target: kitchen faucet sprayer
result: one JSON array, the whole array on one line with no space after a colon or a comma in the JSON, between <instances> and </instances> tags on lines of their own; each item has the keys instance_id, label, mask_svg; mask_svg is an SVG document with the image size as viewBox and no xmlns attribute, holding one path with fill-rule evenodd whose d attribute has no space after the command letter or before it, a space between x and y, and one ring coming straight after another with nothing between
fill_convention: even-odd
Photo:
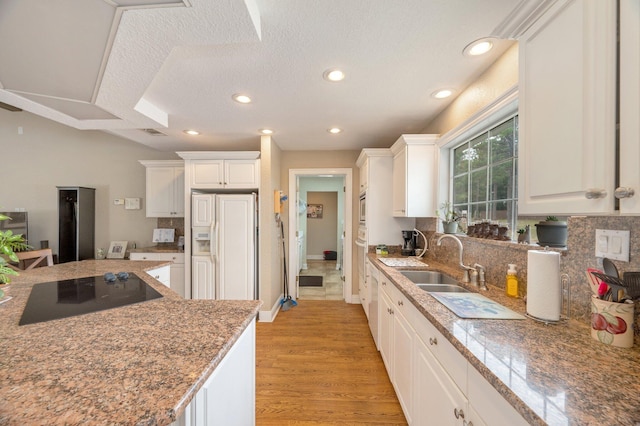
<instances>
[{"instance_id":1,"label":"kitchen faucet sprayer","mask_svg":"<svg viewBox=\"0 0 640 426\"><path fill-rule=\"evenodd\" d=\"M443 239L448 238L453 239L457 243L459 250L459 263L460 267L464 270L463 280L462 281L466 283L470 283L470 271L476 272L473 274L474 280L474 284L477 285L478 272L475 268L470 266L464 265L463 260L463 245L459 238L452 234L444 234L438 238L436 245L441 246ZM483 270L482 278L484 279L484 272Z\"/></svg>"}]
</instances>

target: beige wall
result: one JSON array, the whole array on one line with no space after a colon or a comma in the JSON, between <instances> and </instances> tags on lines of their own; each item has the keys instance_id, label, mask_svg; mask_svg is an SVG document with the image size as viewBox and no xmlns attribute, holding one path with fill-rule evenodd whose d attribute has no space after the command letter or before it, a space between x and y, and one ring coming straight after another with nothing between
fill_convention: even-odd
<instances>
[{"instance_id":1,"label":"beige wall","mask_svg":"<svg viewBox=\"0 0 640 426\"><path fill-rule=\"evenodd\" d=\"M57 186L82 186L96 188L96 247L108 248L110 240L135 241L138 246L151 244L153 230L156 226L156 218L145 218L145 168L137 161L143 159L179 159L174 153L157 151L149 147L98 131L80 131L26 112L11 112L0 109L0 149L2 153L3 172L0 193L0 210L12 210L25 207L29 214L29 240L38 247L41 240L48 240L55 254L58 250L57 198ZM125 210L123 205L113 205L113 199L127 197L142 198L142 210ZM18 133L21 126L23 134Z\"/></svg>"},{"instance_id":2,"label":"beige wall","mask_svg":"<svg viewBox=\"0 0 640 426\"><path fill-rule=\"evenodd\" d=\"M338 199L337 192L307 192L307 205L319 204L323 206L323 213L321 218L313 218L307 219L307 258L313 258L322 257L325 250L337 251L337 243L338 213L337 215Z\"/></svg>"},{"instance_id":3,"label":"beige wall","mask_svg":"<svg viewBox=\"0 0 640 426\"><path fill-rule=\"evenodd\" d=\"M443 134L457 126L490 104L510 89L518 84L518 44L514 43L495 63L475 81L468 86L448 107L429 123L422 133L435 134Z\"/></svg>"}]
</instances>

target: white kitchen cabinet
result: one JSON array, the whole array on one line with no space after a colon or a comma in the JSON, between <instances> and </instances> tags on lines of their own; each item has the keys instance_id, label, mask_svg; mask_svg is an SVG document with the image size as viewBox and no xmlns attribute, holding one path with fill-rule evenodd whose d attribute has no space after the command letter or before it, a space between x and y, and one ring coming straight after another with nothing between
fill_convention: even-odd
<instances>
[{"instance_id":1,"label":"white kitchen cabinet","mask_svg":"<svg viewBox=\"0 0 640 426\"><path fill-rule=\"evenodd\" d=\"M255 321L252 321L224 357L186 408L184 414L172 425L177 426L239 425L246 426L255 425Z\"/></svg>"},{"instance_id":2,"label":"white kitchen cabinet","mask_svg":"<svg viewBox=\"0 0 640 426\"><path fill-rule=\"evenodd\" d=\"M150 261L171 261L172 265L162 268L166 268L166 272L163 272L163 279L156 278L184 298L185 296L185 269L184 264L185 260L184 253L180 252L132 252L129 256L130 260L135 261L139 261L143 260ZM146 272L155 278L153 271L158 271L156 270ZM164 278L167 282L163 281Z\"/></svg>"},{"instance_id":3,"label":"white kitchen cabinet","mask_svg":"<svg viewBox=\"0 0 640 426\"><path fill-rule=\"evenodd\" d=\"M389 148L367 148L362 150L356 162L360 169L361 183L364 176L366 183L366 204L365 221L367 232L367 245L390 244L402 245L402 230L412 230L415 226L415 219L407 217L394 217L392 204L393 196L393 154Z\"/></svg>"},{"instance_id":4,"label":"white kitchen cabinet","mask_svg":"<svg viewBox=\"0 0 640 426\"><path fill-rule=\"evenodd\" d=\"M379 295L379 345L381 354L391 381L408 423L412 424L413 400L413 344L415 332L403 313L406 309L407 300L385 277L381 272L379 276L381 284Z\"/></svg>"},{"instance_id":5,"label":"white kitchen cabinet","mask_svg":"<svg viewBox=\"0 0 640 426\"><path fill-rule=\"evenodd\" d=\"M480 425L481 419L487 424L493 426L526 426L528 423L522 417L475 368L469 365L468 372L468 387L467 396L473 410L470 414L477 420L473 420L474 426Z\"/></svg>"},{"instance_id":6,"label":"white kitchen cabinet","mask_svg":"<svg viewBox=\"0 0 640 426\"><path fill-rule=\"evenodd\" d=\"M392 202L393 216L400 217L434 217L437 209L438 167L438 147L436 143L438 135L418 134L416 135L403 135L390 147L393 154L392 176L393 192Z\"/></svg>"},{"instance_id":7,"label":"white kitchen cabinet","mask_svg":"<svg viewBox=\"0 0 640 426\"><path fill-rule=\"evenodd\" d=\"M139 162L144 165L146 169L146 217L184 217L184 205L185 201L184 196L184 165L183 161L151 161L143 160Z\"/></svg>"},{"instance_id":8,"label":"white kitchen cabinet","mask_svg":"<svg viewBox=\"0 0 640 426\"><path fill-rule=\"evenodd\" d=\"M616 169L615 135L616 127L616 1L562 0L556 2L519 40L519 99L518 214L593 214L614 212L614 196ZM637 108L633 120L637 127ZM637 172L637 155L634 168Z\"/></svg>"},{"instance_id":9,"label":"white kitchen cabinet","mask_svg":"<svg viewBox=\"0 0 640 426\"><path fill-rule=\"evenodd\" d=\"M363 194L366 193L368 186L369 162L368 157L364 157L358 165L359 167L359 194Z\"/></svg>"},{"instance_id":10,"label":"white kitchen cabinet","mask_svg":"<svg viewBox=\"0 0 640 426\"><path fill-rule=\"evenodd\" d=\"M640 214L640 83L640 3L636 0L620 0L620 89L620 177L619 184L621 189L628 188L634 190L634 195L620 198L620 213L625 214Z\"/></svg>"},{"instance_id":11,"label":"white kitchen cabinet","mask_svg":"<svg viewBox=\"0 0 640 426\"><path fill-rule=\"evenodd\" d=\"M259 159L200 159L198 160L191 160L189 166L191 168L190 179L190 184L192 189L258 189L260 177Z\"/></svg>"}]
</instances>

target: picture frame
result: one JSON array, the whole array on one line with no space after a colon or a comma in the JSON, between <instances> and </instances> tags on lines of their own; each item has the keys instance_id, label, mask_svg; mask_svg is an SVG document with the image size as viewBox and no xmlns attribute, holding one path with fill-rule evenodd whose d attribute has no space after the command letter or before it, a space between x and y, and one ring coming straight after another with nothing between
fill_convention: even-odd
<instances>
[{"instance_id":1,"label":"picture frame","mask_svg":"<svg viewBox=\"0 0 640 426\"><path fill-rule=\"evenodd\" d=\"M111 241L108 252L106 257L109 259L124 259L126 252L128 241Z\"/></svg>"},{"instance_id":2,"label":"picture frame","mask_svg":"<svg viewBox=\"0 0 640 426\"><path fill-rule=\"evenodd\" d=\"M307 218L318 219L322 219L323 215L323 205L321 204L308 204L307 207Z\"/></svg>"}]
</instances>

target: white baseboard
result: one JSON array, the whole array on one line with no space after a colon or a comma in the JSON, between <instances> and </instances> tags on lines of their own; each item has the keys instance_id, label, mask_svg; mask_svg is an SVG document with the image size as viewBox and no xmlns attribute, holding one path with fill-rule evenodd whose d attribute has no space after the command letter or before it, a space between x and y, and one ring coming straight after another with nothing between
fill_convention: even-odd
<instances>
[{"instance_id":1,"label":"white baseboard","mask_svg":"<svg viewBox=\"0 0 640 426\"><path fill-rule=\"evenodd\" d=\"M259 311L258 316L258 322L273 322L281 308L281 302L284 298L284 294L281 294L277 299L275 303L270 310L263 310Z\"/></svg>"}]
</instances>

